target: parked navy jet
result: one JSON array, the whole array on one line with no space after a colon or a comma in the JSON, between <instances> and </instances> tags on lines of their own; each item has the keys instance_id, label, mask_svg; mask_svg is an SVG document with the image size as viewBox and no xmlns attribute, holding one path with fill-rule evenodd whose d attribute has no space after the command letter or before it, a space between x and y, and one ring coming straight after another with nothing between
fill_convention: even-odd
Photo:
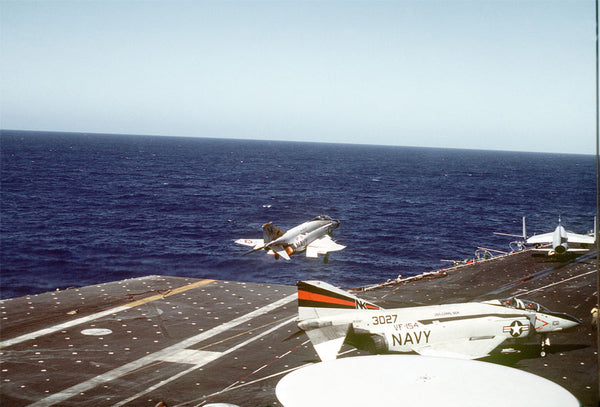
<instances>
[{"instance_id":1,"label":"parked navy jet","mask_svg":"<svg viewBox=\"0 0 600 407\"><path fill-rule=\"evenodd\" d=\"M336 243L331 239L331 232L339 226L339 221L324 215L321 215L307 222L301 224L287 231L285 231L275 226L270 222L263 225L263 239L238 239L234 243L253 247L253 249L243 255L246 255L263 249L274 255L277 260L280 257L290 261L290 256L297 253L306 252L306 256L312 258L317 258L319 254L325 254L324 261L328 262L328 253L334 251L342 250L346 247Z\"/></svg>"},{"instance_id":2,"label":"parked navy jet","mask_svg":"<svg viewBox=\"0 0 600 407\"><path fill-rule=\"evenodd\" d=\"M481 302L426 306L392 309L383 309L377 305L358 298L329 284L319 281L298 282L299 328L306 332L321 360L325 361L335 359L344 342L373 353L416 352L421 355L470 359L476 359L484 357L506 340L525 338L537 334L541 335L541 356L545 356L545 346L550 344L546 334L561 331L580 325L581 321L570 315L551 311L534 302L514 298Z\"/></svg>"},{"instance_id":3,"label":"parked navy jet","mask_svg":"<svg viewBox=\"0 0 600 407\"><path fill-rule=\"evenodd\" d=\"M566 231L561 222L561 218L559 216L558 225L554 231L532 236L527 239L525 232L525 218L523 219L524 225L524 232L525 242L536 246L533 250L545 252L550 256L557 255L563 255L568 252L585 252L589 251L588 245L594 245L596 232L594 236L574 233Z\"/></svg>"},{"instance_id":4,"label":"parked navy jet","mask_svg":"<svg viewBox=\"0 0 600 407\"><path fill-rule=\"evenodd\" d=\"M594 230L593 234L577 234L566 230L562 225L561 217L559 217L558 225L554 231L533 236L527 237L527 230L525 217L523 217L523 231L522 236L504 233L495 232L494 234L506 236L519 237L524 241L511 242L511 248L514 243L522 250L525 244L534 245L533 251L544 252L549 256L560 256L569 253L577 253L590 251L588 247L595 245L596 227L596 221L594 221Z\"/></svg>"}]
</instances>

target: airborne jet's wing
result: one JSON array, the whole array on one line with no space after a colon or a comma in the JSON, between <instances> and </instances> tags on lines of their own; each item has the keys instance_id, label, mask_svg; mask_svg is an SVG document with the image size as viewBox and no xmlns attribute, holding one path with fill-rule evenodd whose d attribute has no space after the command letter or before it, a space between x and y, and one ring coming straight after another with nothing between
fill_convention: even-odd
<instances>
[{"instance_id":1,"label":"airborne jet's wing","mask_svg":"<svg viewBox=\"0 0 600 407\"><path fill-rule=\"evenodd\" d=\"M344 249L346 246L341 245L333 241L329 234L322 237L313 241L307 246L306 251L308 257L316 257L317 254L326 254L329 252L338 251Z\"/></svg>"},{"instance_id":2,"label":"airborne jet's wing","mask_svg":"<svg viewBox=\"0 0 600 407\"><path fill-rule=\"evenodd\" d=\"M526 241L527 244L539 244L552 243L553 241L553 232L549 233L547 233L536 235L529 237Z\"/></svg>"},{"instance_id":3,"label":"airborne jet's wing","mask_svg":"<svg viewBox=\"0 0 600 407\"><path fill-rule=\"evenodd\" d=\"M582 244L594 244L596 239L592 236L567 232L567 239L569 243Z\"/></svg>"},{"instance_id":4,"label":"airborne jet's wing","mask_svg":"<svg viewBox=\"0 0 600 407\"><path fill-rule=\"evenodd\" d=\"M488 356L490 352L502 343L506 338L503 336L488 336L479 338L463 338L446 342L428 345L413 349L418 353L425 356L444 357L448 357L464 359L476 359Z\"/></svg>"}]
</instances>

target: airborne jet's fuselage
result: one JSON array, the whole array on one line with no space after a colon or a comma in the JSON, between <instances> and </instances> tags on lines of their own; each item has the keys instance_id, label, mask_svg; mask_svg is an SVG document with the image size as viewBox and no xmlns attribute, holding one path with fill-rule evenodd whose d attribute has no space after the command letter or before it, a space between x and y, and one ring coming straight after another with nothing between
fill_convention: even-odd
<instances>
[{"instance_id":1,"label":"airborne jet's fuselage","mask_svg":"<svg viewBox=\"0 0 600 407\"><path fill-rule=\"evenodd\" d=\"M339 226L339 221L332 219L320 219L316 219L299 225L287 231L281 236L265 245L265 247L270 247L278 245L291 248L295 253L304 251L309 244L320 237L330 233Z\"/></svg>"}]
</instances>

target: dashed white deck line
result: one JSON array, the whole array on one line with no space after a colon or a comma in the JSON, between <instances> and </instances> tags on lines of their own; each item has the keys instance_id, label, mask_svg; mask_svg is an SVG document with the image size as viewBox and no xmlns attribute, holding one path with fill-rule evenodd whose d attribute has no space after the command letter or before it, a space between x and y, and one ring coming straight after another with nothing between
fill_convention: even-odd
<instances>
[{"instance_id":1,"label":"dashed white deck line","mask_svg":"<svg viewBox=\"0 0 600 407\"><path fill-rule=\"evenodd\" d=\"M11 346L26 341L35 339L42 336L50 334L98 319L110 315L130 309L130 307L124 306L119 306L102 312L97 313L46 328L0 342L0 348Z\"/></svg>"},{"instance_id":2,"label":"dashed white deck line","mask_svg":"<svg viewBox=\"0 0 600 407\"><path fill-rule=\"evenodd\" d=\"M152 296L139 300L131 302L122 306L111 308L107 310L79 318L46 328L26 334L0 342L0 348L11 346L20 343L76 326L82 324L136 307L155 300L161 299L195 288L209 284L216 280L202 280L195 283L182 286L175 289L163 295L161 294Z\"/></svg>"},{"instance_id":3,"label":"dashed white deck line","mask_svg":"<svg viewBox=\"0 0 600 407\"><path fill-rule=\"evenodd\" d=\"M208 363L245 346L250 343L255 341L294 321L296 318L295 316L271 328L223 352L211 352L211 360L205 359L191 367L156 384L118 403L113 405L113 407L120 407L149 393L164 385L169 383L193 371L198 369ZM182 363L190 363L189 361Z\"/></svg>"},{"instance_id":4,"label":"dashed white deck line","mask_svg":"<svg viewBox=\"0 0 600 407\"><path fill-rule=\"evenodd\" d=\"M103 374L94 377L86 381L49 396L29 405L35 407L45 407L60 403L72 397L77 396L98 386L116 379L135 370L139 369L158 360L162 360L172 354L177 353L184 349L228 330L232 328L269 312L293 301L297 298L297 292L277 301L199 334L186 339L178 343L121 366ZM231 352L246 344L244 342L220 354L222 355ZM205 359L210 359L206 363L215 359L208 357ZM201 367L197 365L191 369ZM288 320L284 323L288 323L292 320ZM267 333L275 329L271 328Z\"/></svg>"},{"instance_id":5,"label":"dashed white deck line","mask_svg":"<svg viewBox=\"0 0 600 407\"><path fill-rule=\"evenodd\" d=\"M189 349L181 349L181 350L170 355L165 355L162 360L166 362L187 364L202 365L208 363L221 355L221 352L216 352L199 350Z\"/></svg>"},{"instance_id":6,"label":"dashed white deck line","mask_svg":"<svg viewBox=\"0 0 600 407\"><path fill-rule=\"evenodd\" d=\"M519 293L515 296L529 295L528 294L546 289L547 288L565 283L569 281L589 275L598 272L595 270L577 275L563 280L538 288L530 290L525 292Z\"/></svg>"}]
</instances>

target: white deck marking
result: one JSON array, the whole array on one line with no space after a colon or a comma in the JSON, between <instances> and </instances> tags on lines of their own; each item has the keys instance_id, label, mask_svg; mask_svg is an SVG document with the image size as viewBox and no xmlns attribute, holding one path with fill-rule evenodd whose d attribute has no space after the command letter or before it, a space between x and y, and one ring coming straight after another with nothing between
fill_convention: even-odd
<instances>
[{"instance_id":1,"label":"white deck marking","mask_svg":"<svg viewBox=\"0 0 600 407\"><path fill-rule=\"evenodd\" d=\"M0 348L14 345L25 341L30 340L62 330L78 325L119 312L130 309L129 307L123 306L119 306L105 311L94 314L66 322L33 332L0 342Z\"/></svg>"},{"instance_id":2,"label":"white deck marking","mask_svg":"<svg viewBox=\"0 0 600 407\"><path fill-rule=\"evenodd\" d=\"M195 283L185 285L172 290L167 293L147 297L143 299L131 302L122 306L115 307L110 309L73 320L36 331L0 342L0 349L5 347L10 346L29 340L35 339L41 336L50 334L104 317L110 315L124 311L143 304L173 295L214 282L216 280L202 280Z\"/></svg>"},{"instance_id":3,"label":"white deck marking","mask_svg":"<svg viewBox=\"0 0 600 407\"><path fill-rule=\"evenodd\" d=\"M56 404L87 391L101 384L108 382L154 362L195 344L226 331L234 327L278 308L296 299L298 293L294 293L275 302L206 331L186 339L178 343L116 368L103 374L97 376L40 400L30 405L35 407L48 406ZM247 341L224 352L221 356L242 346L248 342ZM285 323L290 323L288 319Z\"/></svg>"},{"instance_id":4,"label":"white deck marking","mask_svg":"<svg viewBox=\"0 0 600 407\"><path fill-rule=\"evenodd\" d=\"M590 274L596 273L595 269L594 271L591 271L562 280L536 289L531 290L521 293L515 295L515 297L520 297L520 296L543 290L550 287L557 285L562 284L571 280L583 277Z\"/></svg>"},{"instance_id":5,"label":"white deck marking","mask_svg":"<svg viewBox=\"0 0 600 407\"><path fill-rule=\"evenodd\" d=\"M170 355L164 355L161 361L176 363L199 365L203 365L208 363L213 360L221 356L221 352L216 352L199 350L187 349L182 349Z\"/></svg>"},{"instance_id":6,"label":"white deck marking","mask_svg":"<svg viewBox=\"0 0 600 407\"><path fill-rule=\"evenodd\" d=\"M295 316L267 330L223 352L210 352L217 354L213 359L201 364L197 364L189 368L154 385L112 406L113 407L120 407L142 396L191 372L218 358L226 355L240 348L265 336L287 324L294 321L296 318Z\"/></svg>"}]
</instances>

